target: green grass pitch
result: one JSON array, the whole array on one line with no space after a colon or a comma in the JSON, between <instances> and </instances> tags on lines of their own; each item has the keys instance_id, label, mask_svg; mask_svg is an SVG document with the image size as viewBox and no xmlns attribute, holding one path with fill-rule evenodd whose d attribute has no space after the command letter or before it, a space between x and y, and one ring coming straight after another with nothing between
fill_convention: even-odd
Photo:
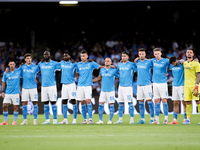
<instances>
[{"instance_id":1,"label":"green grass pitch","mask_svg":"<svg viewBox=\"0 0 200 150\"><path fill-rule=\"evenodd\" d=\"M142 125L129 125L129 115L123 115L123 124L119 125L112 124L108 126L106 123L109 117L108 115L104 115L104 124L100 125L95 124L92 125L83 125L79 124L83 121L82 115L78 114L77 119L77 124L72 126L73 114L68 116L69 125L40 125L45 119L44 115L38 115L38 126L33 125L33 115L28 116L28 125L22 126L18 125L23 121L23 116L19 114L17 122L19 124L16 126L12 126L13 115L9 115L8 117L9 126L0 126L0 150L49 150L70 149L74 150L93 149L99 149L104 150L108 149L119 150L133 149L136 150L140 149L149 150L195 150L200 149L200 134L199 115L191 115L191 125L181 125L183 119L183 115L178 116L179 125L162 125L164 118L163 114L160 115L160 125L149 125L149 115L146 115L146 124ZM94 123L99 120L97 113L93 117ZM140 119L140 115L135 115L134 119L135 123ZM118 115L114 115L113 122L118 120ZM63 117L58 115L58 122L62 121ZM173 117L172 115L169 115L169 121L172 121ZM3 115L0 115L0 121L3 122ZM51 122L52 124L52 116L50 116Z\"/></svg>"}]
</instances>

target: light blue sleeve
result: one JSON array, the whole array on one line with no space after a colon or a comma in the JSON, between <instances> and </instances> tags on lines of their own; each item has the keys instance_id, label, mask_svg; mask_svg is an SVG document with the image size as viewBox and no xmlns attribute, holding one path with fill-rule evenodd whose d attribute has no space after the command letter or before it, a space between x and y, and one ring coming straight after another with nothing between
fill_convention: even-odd
<instances>
[{"instance_id":1,"label":"light blue sleeve","mask_svg":"<svg viewBox=\"0 0 200 150\"><path fill-rule=\"evenodd\" d=\"M101 66L99 64L93 61L92 63L93 67L93 68L97 69Z\"/></svg>"},{"instance_id":2,"label":"light blue sleeve","mask_svg":"<svg viewBox=\"0 0 200 150\"><path fill-rule=\"evenodd\" d=\"M136 64L132 62L132 68L135 73L137 70Z\"/></svg>"},{"instance_id":3,"label":"light blue sleeve","mask_svg":"<svg viewBox=\"0 0 200 150\"><path fill-rule=\"evenodd\" d=\"M170 70L172 70L172 64L170 64L169 67Z\"/></svg>"},{"instance_id":4,"label":"light blue sleeve","mask_svg":"<svg viewBox=\"0 0 200 150\"><path fill-rule=\"evenodd\" d=\"M115 74L114 74L116 78L119 78L118 70L116 68L115 70Z\"/></svg>"},{"instance_id":5,"label":"light blue sleeve","mask_svg":"<svg viewBox=\"0 0 200 150\"><path fill-rule=\"evenodd\" d=\"M76 66L76 73L79 73L78 63Z\"/></svg>"},{"instance_id":6,"label":"light blue sleeve","mask_svg":"<svg viewBox=\"0 0 200 150\"><path fill-rule=\"evenodd\" d=\"M36 73L40 71L40 68L37 64L36 67L37 65Z\"/></svg>"},{"instance_id":7,"label":"light blue sleeve","mask_svg":"<svg viewBox=\"0 0 200 150\"><path fill-rule=\"evenodd\" d=\"M100 69L100 71L99 75L102 76L102 69Z\"/></svg>"},{"instance_id":8,"label":"light blue sleeve","mask_svg":"<svg viewBox=\"0 0 200 150\"><path fill-rule=\"evenodd\" d=\"M2 80L4 82L6 82L6 72L4 72Z\"/></svg>"}]
</instances>

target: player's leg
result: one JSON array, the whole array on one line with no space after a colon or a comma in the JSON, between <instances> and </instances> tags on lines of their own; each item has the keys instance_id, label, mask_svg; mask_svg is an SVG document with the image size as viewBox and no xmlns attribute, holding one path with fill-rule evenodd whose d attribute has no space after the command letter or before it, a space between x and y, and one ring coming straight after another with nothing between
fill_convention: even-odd
<instances>
[{"instance_id":1,"label":"player's leg","mask_svg":"<svg viewBox=\"0 0 200 150\"><path fill-rule=\"evenodd\" d=\"M89 118L89 124L93 124L92 117L93 113L92 115L93 111L93 109L91 101L92 95L92 87L90 86L86 86L88 87L85 87L84 91L85 89L85 95L87 106Z\"/></svg>"},{"instance_id":2,"label":"player's leg","mask_svg":"<svg viewBox=\"0 0 200 150\"><path fill-rule=\"evenodd\" d=\"M22 108L22 112L24 120L23 121L20 125L24 125L28 124L27 119L27 106L29 98L29 94L30 94L28 90L29 89L26 89L22 88L22 97L21 95L23 105Z\"/></svg>"},{"instance_id":3,"label":"player's leg","mask_svg":"<svg viewBox=\"0 0 200 150\"><path fill-rule=\"evenodd\" d=\"M144 85L143 92L145 96L145 100L146 98L149 108L150 116L151 118L149 124L151 124L154 120L154 105L152 100L153 98L152 89L152 85L146 85L145 87Z\"/></svg>"},{"instance_id":4,"label":"player's leg","mask_svg":"<svg viewBox=\"0 0 200 150\"><path fill-rule=\"evenodd\" d=\"M3 103L3 109L4 123L3 121L0 125L8 125L8 107L10 103L6 102L7 101L9 100L4 101L6 100L5 99L7 99L5 96Z\"/></svg>"},{"instance_id":5,"label":"player's leg","mask_svg":"<svg viewBox=\"0 0 200 150\"><path fill-rule=\"evenodd\" d=\"M98 107L99 121L95 123L97 124L103 124L103 116L104 108L104 104L106 101L106 93L108 92L105 92L101 91L99 99L99 107Z\"/></svg>"},{"instance_id":6,"label":"player's leg","mask_svg":"<svg viewBox=\"0 0 200 150\"><path fill-rule=\"evenodd\" d=\"M184 113L184 117L183 122L184 123L187 118L186 109L186 104L184 100L182 100L183 109Z\"/></svg>"},{"instance_id":7,"label":"player's leg","mask_svg":"<svg viewBox=\"0 0 200 150\"><path fill-rule=\"evenodd\" d=\"M41 90L41 102L45 103L44 104L44 113L46 120L46 121L41 124L50 124L49 111L49 102L48 95L47 91L48 93L47 88L49 87L43 87L42 85Z\"/></svg>"},{"instance_id":8,"label":"player's leg","mask_svg":"<svg viewBox=\"0 0 200 150\"><path fill-rule=\"evenodd\" d=\"M124 108L124 97L122 89L123 91L123 87L119 86L118 91L118 99L119 105L118 106L119 120L113 123L116 124L121 124L124 122L122 120Z\"/></svg>"},{"instance_id":9,"label":"player's leg","mask_svg":"<svg viewBox=\"0 0 200 150\"><path fill-rule=\"evenodd\" d=\"M144 96L145 98L142 87L145 87L143 86L137 86L137 99L139 102L139 108L141 120L140 118L139 122L135 123L138 124L144 124L145 123L144 110L145 109L144 106Z\"/></svg>"},{"instance_id":10,"label":"player's leg","mask_svg":"<svg viewBox=\"0 0 200 150\"><path fill-rule=\"evenodd\" d=\"M76 124L77 114L77 110L78 112L77 107L76 100L75 99L71 99L71 101L70 101L73 106L73 118L74 116L72 124Z\"/></svg>"},{"instance_id":11,"label":"player's leg","mask_svg":"<svg viewBox=\"0 0 200 150\"><path fill-rule=\"evenodd\" d=\"M48 87L48 93L52 108L53 116L53 124L57 124L57 103L56 105L57 97L57 90L56 86L52 86Z\"/></svg>"},{"instance_id":12,"label":"player's leg","mask_svg":"<svg viewBox=\"0 0 200 150\"><path fill-rule=\"evenodd\" d=\"M14 119L12 125L17 125L16 120L17 122L18 114L18 106L20 105L20 101L19 94L15 94L11 96L13 97L11 98L13 105L14 110L13 115L14 113Z\"/></svg>"},{"instance_id":13,"label":"player's leg","mask_svg":"<svg viewBox=\"0 0 200 150\"><path fill-rule=\"evenodd\" d=\"M198 106L199 118L200 116L200 100L196 100L197 108ZM200 121L199 124L200 126Z\"/></svg>"},{"instance_id":14,"label":"player's leg","mask_svg":"<svg viewBox=\"0 0 200 150\"><path fill-rule=\"evenodd\" d=\"M84 92L84 88L83 87L79 87L78 85L76 98L79 102L80 100L81 106L81 112L83 116L84 120L81 124L87 124L87 117L86 104Z\"/></svg>"},{"instance_id":15,"label":"player's leg","mask_svg":"<svg viewBox=\"0 0 200 150\"><path fill-rule=\"evenodd\" d=\"M115 110L114 106L115 100L115 91L111 91L113 92L106 92L106 99L108 100L109 106L109 110L110 116L108 121L107 124L112 124L112 121Z\"/></svg>"},{"instance_id":16,"label":"player's leg","mask_svg":"<svg viewBox=\"0 0 200 150\"><path fill-rule=\"evenodd\" d=\"M167 124L178 124L177 119L179 111L179 100L174 100L173 103L174 107L173 105L173 121Z\"/></svg>"},{"instance_id":17,"label":"player's leg","mask_svg":"<svg viewBox=\"0 0 200 150\"><path fill-rule=\"evenodd\" d=\"M33 124L36 125L37 125L38 110L38 93L37 88L33 88L35 89L29 89L30 93L31 100L33 104L33 118L34 116Z\"/></svg>"},{"instance_id":18,"label":"player's leg","mask_svg":"<svg viewBox=\"0 0 200 150\"><path fill-rule=\"evenodd\" d=\"M74 83L69 85L68 86L68 93L71 100L70 101L73 106L73 120L72 124L76 124L77 113L78 109L77 111L76 97L76 84Z\"/></svg>"},{"instance_id":19,"label":"player's leg","mask_svg":"<svg viewBox=\"0 0 200 150\"><path fill-rule=\"evenodd\" d=\"M149 124L153 123L154 121L154 105L152 99L148 100L147 101L149 108L150 116L151 118Z\"/></svg>"},{"instance_id":20,"label":"player's leg","mask_svg":"<svg viewBox=\"0 0 200 150\"><path fill-rule=\"evenodd\" d=\"M61 124L68 124L67 116L68 106L68 99L62 99L62 111L64 120L58 123Z\"/></svg>"}]
</instances>

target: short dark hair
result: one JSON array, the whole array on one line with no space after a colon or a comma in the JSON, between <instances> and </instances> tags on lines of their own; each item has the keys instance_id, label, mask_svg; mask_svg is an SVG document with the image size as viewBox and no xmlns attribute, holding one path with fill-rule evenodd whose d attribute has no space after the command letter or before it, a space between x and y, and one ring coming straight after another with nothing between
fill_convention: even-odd
<instances>
[{"instance_id":1,"label":"short dark hair","mask_svg":"<svg viewBox=\"0 0 200 150\"><path fill-rule=\"evenodd\" d=\"M127 54L125 55L129 56L129 52L125 51L123 51L122 54Z\"/></svg>"},{"instance_id":2,"label":"short dark hair","mask_svg":"<svg viewBox=\"0 0 200 150\"><path fill-rule=\"evenodd\" d=\"M24 56L24 60L27 56L28 57L32 55L30 53L26 53Z\"/></svg>"},{"instance_id":3,"label":"short dark hair","mask_svg":"<svg viewBox=\"0 0 200 150\"><path fill-rule=\"evenodd\" d=\"M11 62L15 62L15 60L13 59L9 59L8 64Z\"/></svg>"},{"instance_id":4,"label":"short dark hair","mask_svg":"<svg viewBox=\"0 0 200 150\"><path fill-rule=\"evenodd\" d=\"M137 51L140 52L145 52L146 54L146 50L143 48L141 48Z\"/></svg>"},{"instance_id":5,"label":"short dark hair","mask_svg":"<svg viewBox=\"0 0 200 150\"><path fill-rule=\"evenodd\" d=\"M82 49L81 54L87 54L89 53L85 50L83 50Z\"/></svg>"},{"instance_id":6,"label":"short dark hair","mask_svg":"<svg viewBox=\"0 0 200 150\"><path fill-rule=\"evenodd\" d=\"M176 62L177 58L175 56L171 56L169 60L169 63L172 64L172 62Z\"/></svg>"},{"instance_id":7,"label":"short dark hair","mask_svg":"<svg viewBox=\"0 0 200 150\"><path fill-rule=\"evenodd\" d=\"M112 59L109 57L104 58L107 59L107 58L111 60L112 63Z\"/></svg>"},{"instance_id":8,"label":"short dark hair","mask_svg":"<svg viewBox=\"0 0 200 150\"><path fill-rule=\"evenodd\" d=\"M69 54L67 55L71 56L71 54L67 49L64 53L65 54Z\"/></svg>"}]
</instances>

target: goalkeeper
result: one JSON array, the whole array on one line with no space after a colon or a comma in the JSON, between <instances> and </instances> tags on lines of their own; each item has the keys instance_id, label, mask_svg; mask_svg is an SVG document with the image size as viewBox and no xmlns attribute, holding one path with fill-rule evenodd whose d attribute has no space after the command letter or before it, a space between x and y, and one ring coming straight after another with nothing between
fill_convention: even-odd
<instances>
[{"instance_id":1,"label":"goalkeeper","mask_svg":"<svg viewBox=\"0 0 200 150\"><path fill-rule=\"evenodd\" d=\"M199 90L200 72L200 66L199 62L193 60L194 54L194 50L192 49L188 49L186 52L187 61L184 62L184 75L185 79L184 84L184 100L186 103L186 109L187 119L183 124L185 125L190 124L190 120L192 109L192 99L195 100L197 105L199 114L200 114L200 109ZM200 126L200 121L199 124Z\"/></svg>"}]
</instances>

